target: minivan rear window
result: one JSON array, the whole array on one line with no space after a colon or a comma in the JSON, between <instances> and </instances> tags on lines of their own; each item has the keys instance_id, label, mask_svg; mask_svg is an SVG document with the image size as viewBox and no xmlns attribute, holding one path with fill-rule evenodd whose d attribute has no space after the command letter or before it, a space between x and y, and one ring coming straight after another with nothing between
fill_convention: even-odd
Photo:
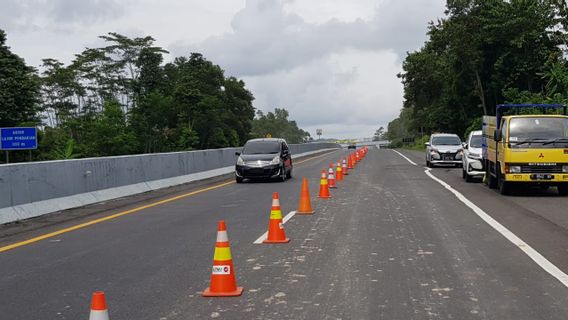
<instances>
[{"instance_id":1,"label":"minivan rear window","mask_svg":"<svg viewBox=\"0 0 568 320\"><path fill-rule=\"evenodd\" d=\"M280 153L280 143L276 141L252 141L246 143L243 150L242 154L276 154Z\"/></svg>"}]
</instances>

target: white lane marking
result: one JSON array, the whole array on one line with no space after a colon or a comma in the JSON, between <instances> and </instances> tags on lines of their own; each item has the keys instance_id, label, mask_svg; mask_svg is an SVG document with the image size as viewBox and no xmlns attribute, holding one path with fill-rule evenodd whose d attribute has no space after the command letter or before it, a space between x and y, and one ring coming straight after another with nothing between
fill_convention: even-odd
<instances>
[{"instance_id":1,"label":"white lane marking","mask_svg":"<svg viewBox=\"0 0 568 320\"><path fill-rule=\"evenodd\" d=\"M396 150L393 149L391 150L395 152L405 159L410 163L415 166L417 166L417 164L407 157L401 153Z\"/></svg>"},{"instance_id":2,"label":"white lane marking","mask_svg":"<svg viewBox=\"0 0 568 320\"><path fill-rule=\"evenodd\" d=\"M568 287L568 275L562 271L529 245L497 221L452 187L444 181L436 177L431 173L431 169L427 168L425 172L430 178L439 183L451 192L463 203L475 212L483 220L526 254L530 258L544 270L561 282L564 286Z\"/></svg>"},{"instance_id":3,"label":"white lane marking","mask_svg":"<svg viewBox=\"0 0 568 320\"><path fill-rule=\"evenodd\" d=\"M264 240L266 240L268 233L268 231L263 234L256 240L252 243L255 244L262 244ZM296 213L296 211L290 211L283 219L282 224L284 224L293 217Z\"/></svg>"}]
</instances>

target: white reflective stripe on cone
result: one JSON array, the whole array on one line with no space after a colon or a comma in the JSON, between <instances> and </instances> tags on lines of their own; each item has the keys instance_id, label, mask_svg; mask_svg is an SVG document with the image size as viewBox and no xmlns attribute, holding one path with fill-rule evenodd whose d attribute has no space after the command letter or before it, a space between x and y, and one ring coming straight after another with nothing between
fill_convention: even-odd
<instances>
[{"instance_id":1,"label":"white reflective stripe on cone","mask_svg":"<svg viewBox=\"0 0 568 320\"><path fill-rule=\"evenodd\" d=\"M228 242L228 236L227 231L218 231L217 236L217 242Z\"/></svg>"},{"instance_id":2,"label":"white reflective stripe on cone","mask_svg":"<svg viewBox=\"0 0 568 320\"><path fill-rule=\"evenodd\" d=\"M108 310L91 310L89 320L109 320Z\"/></svg>"},{"instance_id":3,"label":"white reflective stripe on cone","mask_svg":"<svg viewBox=\"0 0 568 320\"><path fill-rule=\"evenodd\" d=\"M279 207L280 205L279 199L273 199L272 202L272 207Z\"/></svg>"}]
</instances>

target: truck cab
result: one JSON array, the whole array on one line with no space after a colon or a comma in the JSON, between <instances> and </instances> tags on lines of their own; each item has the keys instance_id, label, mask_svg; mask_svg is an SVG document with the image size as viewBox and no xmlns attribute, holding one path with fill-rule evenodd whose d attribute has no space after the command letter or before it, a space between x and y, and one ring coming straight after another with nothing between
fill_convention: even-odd
<instances>
[{"instance_id":1,"label":"truck cab","mask_svg":"<svg viewBox=\"0 0 568 320\"><path fill-rule=\"evenodd\" d=\"M527 185L556 186L560 195L568 195L568 118L565 105L530 105L499 105L495 116L484 116L483 121L483 157L486 170L486 175L489 187L498 187L501 194L509 194L513 186ZM541 110L541 113L520 115L512 114L502 115L499 109L515 109L517 108L531 108L530 110ZM549 108L563 108L564 114L551 114Z\"/></svg>"}]
</instances>

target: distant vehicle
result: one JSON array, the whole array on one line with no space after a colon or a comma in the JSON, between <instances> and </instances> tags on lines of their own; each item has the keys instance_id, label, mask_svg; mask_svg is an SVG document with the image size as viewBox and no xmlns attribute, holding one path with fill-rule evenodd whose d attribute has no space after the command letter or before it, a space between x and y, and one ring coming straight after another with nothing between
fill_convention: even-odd
<instances>
[{"instance_id":1,"label":"distant vehicle","mask_svg":"<svg viewBox=\"0 0 568 320\"><path fill-rule=\"evenodd\" d=\"M357 149L357 148L356 144L349 144L348 147L348 149Z\"/></svg>"},{"instance_id":2,"label":"distant vehicle","mask_svg":"<svg viewBox=\"0 0 568 320\"><path fill-rule=\"evenodd\" d=\"M288 145L284 139L270 138L254 139L247 141L241 152L234 153L238 156L235 168L235 178L237 183L241 183L245 179L276 178L283 181L292 177L293 166L291 153Z\"/></svg>"},{"instance_id":3,"label":"distant vehicle","mask_svg":"<svg viewBox=\"0 0 568 320\"><path fill-rule=\"evenodd\" d=\"M454 165L459 168L462 164L462 143L460 138L455 134L437 133L431 135L429 142L425 143L426 147L426 165L431 168L437 165Z\"/></svg>"},{"instance_id":4,"label":"distant vehicle","mask_svg":"<svg viewBox=\"0 0 568 320\"><path fill-rule=\"evenodd\" d=\"M468 182L472 182L474 178L478 177L482 177L485 173L483 165L482 152L482 142L483 138L481 129L477 131L471 131L463 147L462 168L462 177Z\"/></svg>"},{"instance_id":5,"label":"distant vehicle","mask_svg":"<svg viewBox=\"0 0 568 320\"><path fill-rule=\"evenodd\" d=\"M568 125L567 106L559 104L510 104L496 106L496 116L483 116L483 132L485 139L483 151L488 187L493 188L498 187L501 194L509 194L513 186L528 185L533 185L545 188L552 186L556 186L560 195L568 195ZM531 114L516 115L521 109L531 112ZM548 110L552 109L564 111L562 115ZM510 115L503 115L506 111Z\"/></svg>"}]
</instances>

